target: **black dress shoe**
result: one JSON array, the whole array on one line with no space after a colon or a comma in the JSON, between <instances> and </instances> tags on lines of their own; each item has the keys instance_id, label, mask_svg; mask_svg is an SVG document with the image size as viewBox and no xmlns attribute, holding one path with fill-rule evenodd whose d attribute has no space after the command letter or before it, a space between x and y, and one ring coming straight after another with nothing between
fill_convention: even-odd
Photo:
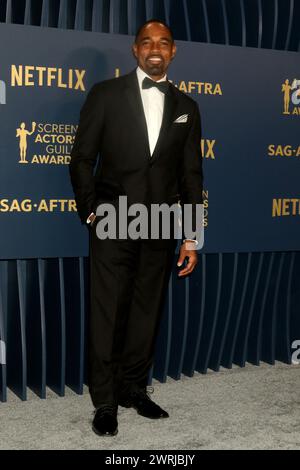
<instances>
[{"instance_id":1,"label":"black dress shoe","mask_svg":"<svg viewBox=\"0 0 300 470\"><path fill-rule=\"evenodd\" d=\"M151 400L146 390L141 389L137 391L131 392L119 399L119 405L128 408L132 407L136 409L138 413L143 416L151 419L168 418L169 414L159 406Z\"/></svg>"},{"instance_id":2,"label":"black dress shoe","mask_svg":"<svg viewBox=\"0 0 300 470\"><path fill-rule=\"evenodd\" d=\"M92 426L93 431L98 435L103 436L115 436L118 432L117 411L117 407L109 404L105 404L97 408L93 421Z\"/></svg>"}]
</instances>

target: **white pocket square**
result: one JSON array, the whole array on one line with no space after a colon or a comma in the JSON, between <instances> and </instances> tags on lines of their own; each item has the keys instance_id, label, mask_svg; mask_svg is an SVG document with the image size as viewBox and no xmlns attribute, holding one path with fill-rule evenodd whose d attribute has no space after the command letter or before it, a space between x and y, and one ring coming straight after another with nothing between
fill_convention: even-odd
<instances>
[{"instance_id":1,"label":"white pocket square","mask_svg":"<svg viewBox=\"0 0 300 470\"><path fill-rule=\"evenodd\" d=\"M177 118L176 119L174 122L175 123L186 123L188 119L188 114L184 114L182 115Z\"/></svg>"}]
</instances>

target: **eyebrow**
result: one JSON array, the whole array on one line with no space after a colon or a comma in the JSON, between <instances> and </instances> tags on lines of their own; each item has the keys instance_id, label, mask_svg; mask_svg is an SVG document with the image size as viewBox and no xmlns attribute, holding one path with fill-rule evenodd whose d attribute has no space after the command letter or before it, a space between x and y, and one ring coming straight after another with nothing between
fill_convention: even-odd
<instances>
[{"instance_id":1,"label":"eyebrow","mask_svg":"<svg viewBox=\"0 0 300 470\"><path fill-rule=\"evenodd\" d=\"M149 36L145 36L147 37L141 37L140 41L146 40L150 40L152 38ZM161 37L160 40L164 40L170 42L171 42L171 39L167 37Z\"/></svg>"}]
</instances>

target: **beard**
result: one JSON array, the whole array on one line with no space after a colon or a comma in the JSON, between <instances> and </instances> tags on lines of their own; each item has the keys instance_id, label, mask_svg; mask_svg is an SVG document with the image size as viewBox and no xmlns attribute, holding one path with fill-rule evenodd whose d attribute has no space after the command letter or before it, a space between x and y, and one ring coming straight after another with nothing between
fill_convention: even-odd
<instances>
[{"instance_id":1,"label":"beard","mask_svg":"<svg viewBox=\"0 0 300 470\"><path fill-rule=\"evenodd\" d=\"M160 76L165 74L165 64L163 60L159 63L158 64L154 64L146 60L147 72L149 75L154 76Z\"/></svg>"},{"instance_id":2,"label":"beard","mask_svg":"<svg viewBox=\"0 0 300 470\"><path fill-rule=\"evenodd\" d=\"M159 76L164 75L164 68L160 66L150 66L152 67L148 67L149 73L149 75L154 76Z\"/></svg>"}]
</instances>

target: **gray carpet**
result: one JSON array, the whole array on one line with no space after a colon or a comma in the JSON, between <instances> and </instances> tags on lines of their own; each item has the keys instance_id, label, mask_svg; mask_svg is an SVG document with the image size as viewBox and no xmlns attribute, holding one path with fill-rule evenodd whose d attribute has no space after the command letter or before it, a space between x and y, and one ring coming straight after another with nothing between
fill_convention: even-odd
<instances>
[{"instance_id":1,"label":"gray carpet","mask_svg":"<svg viewBox=\"0 0 300 470\"><path fill-rule=\"evenodd\" d=\"M169 379L165 385L154 381L154 393L151 398L169 411L170 419L154 421L141 417L132 409L119 408L119 434L115 437L98 437L90 430L93 411L87 389L81 397L67 389L65 398L58 398L50 389L46 400L41 400L30 392L28 402L22 402L9 391L8 403L0 404L0 449L83 449L130 450L137 449L156 450L232 449L300 449L300 366L277 363L274 367L264 364L259 367L248 365L244 368L223 369L218 373L210 372L206 375L196 374L193 378L183 377L179 382Z\"/></svg>"}]
</instances>

